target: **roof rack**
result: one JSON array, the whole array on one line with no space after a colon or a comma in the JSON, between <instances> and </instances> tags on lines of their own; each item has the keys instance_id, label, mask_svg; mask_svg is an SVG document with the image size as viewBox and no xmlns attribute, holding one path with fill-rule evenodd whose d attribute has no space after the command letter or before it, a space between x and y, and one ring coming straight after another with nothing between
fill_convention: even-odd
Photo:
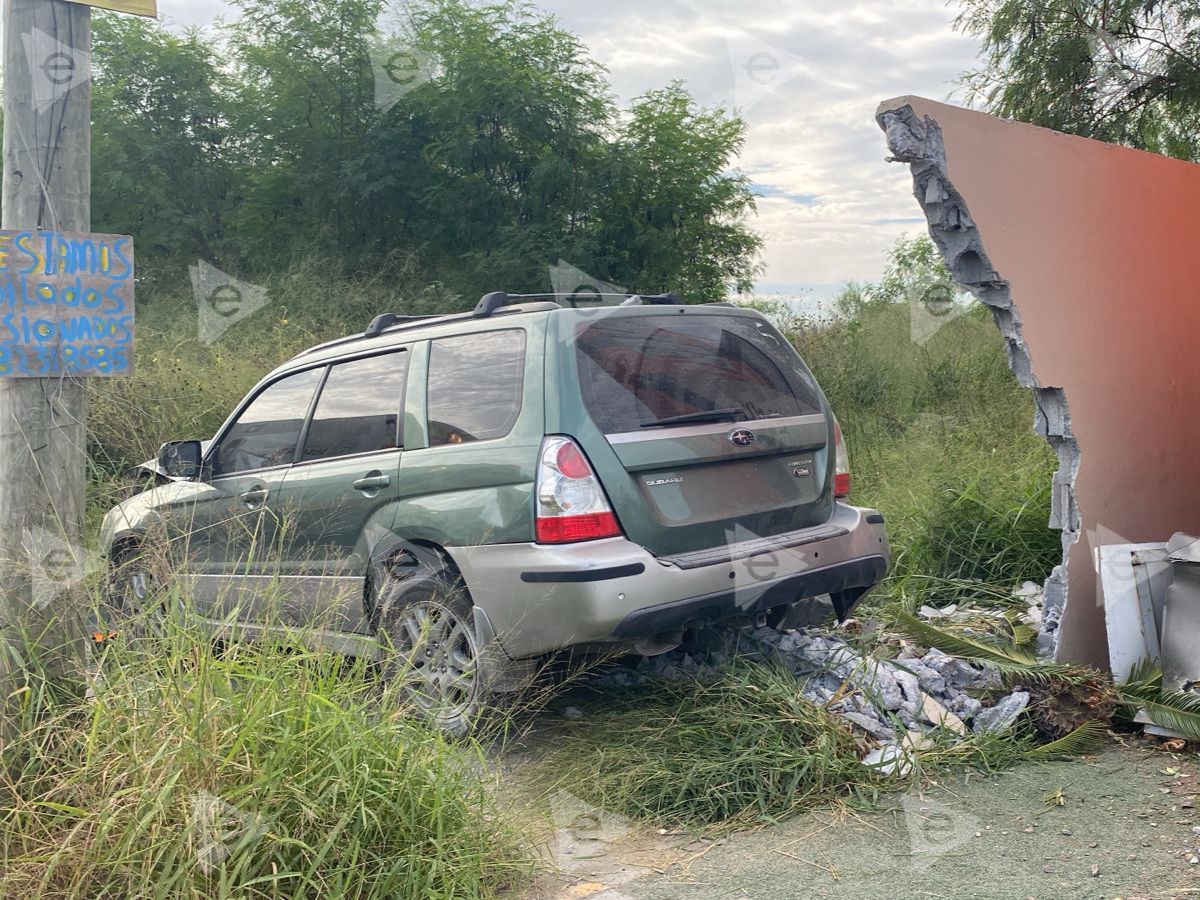
<instances>
[{"instance_id":1,"label":"roof rack","mask_svg":"<svg viewBox=\"0 0 1200 900\"><path fill-rule=\"evenodd\" d=\"M549 293L511 295L504 292L493 292L483 296L471 314L455 313L443 315L400 315L392 313L384 313L374 317L364 332L327 342L302 352L301 356L367 339L378 337L400 326L411 327L422 324L456 321L471 318L490 318L504 308L522 303L554 302L560 306L575 307L577 300L596 301L610 300L625 306L654 305L683 305L683 301L675 292L656 295L636 295L609 293L581 293L575 294Z\"/></svg>"},{"instance_id":2,"label":"roof rack","mask_svg":"<svg viewBox=\"0 0 1200 900\"><path fill-rule=\"evenodd\" d=\"M367 338L377 337L390 328L398 324L432 320L441 316L404 316L391 313L386 313L377 316L372 320L362 337Z\"/></svg>"},{"instance_id":3,"label":"roof rack","mask_svg":"<svg viewBox=\"0 0 1200 900\"><path fill-rule=\"evenodd\" d=\"M576 298L587 301L614 300L625 306L650 305L683 305L683 300L676 294L672 292L656 295L635 295L611 293L548 293L513 295L502 292L493 292L482 297L472 314L476 318L489 318L504 307L514 303L548 301L564 306L575 306Z\"/></svg>"}]
</instances>

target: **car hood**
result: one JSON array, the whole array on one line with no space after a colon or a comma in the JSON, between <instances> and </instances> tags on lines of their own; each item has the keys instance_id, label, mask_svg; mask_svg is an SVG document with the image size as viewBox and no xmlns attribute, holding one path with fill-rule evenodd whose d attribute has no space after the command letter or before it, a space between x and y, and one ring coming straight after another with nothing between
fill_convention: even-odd
<instances>
[{"instance_id":1,"label":"car hood","mask_svg":"<svg viewBox=\"0 0 1200 900\"><path fill-rule=\"evenodd\" d=\"M207 482L172 479L166 483L129 498L111 509L105 516L101 527L100 542L101 552L106 556L110 555L114 545L126 538L139 538L170 517L172 510L202 502L210 495L217 493L217 489Z\"/></svg>"}]
</instances>

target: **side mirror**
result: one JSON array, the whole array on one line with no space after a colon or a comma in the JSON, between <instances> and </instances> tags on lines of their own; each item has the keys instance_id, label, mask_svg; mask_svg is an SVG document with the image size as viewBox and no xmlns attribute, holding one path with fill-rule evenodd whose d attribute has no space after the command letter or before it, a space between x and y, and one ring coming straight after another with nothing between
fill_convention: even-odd
<instances>
[{"instance_id":1,"label":"side mirror","mask_svg":"<svg viewBox=\"0 0 1200 900\"><path fill-rule=\"evenodd\" d=\"M168 477L189 480L199 479L202 466L202 446L199 440L169 442L161 446L158 457L158 465L161 472Z\"/></svg>"}]
</instances>

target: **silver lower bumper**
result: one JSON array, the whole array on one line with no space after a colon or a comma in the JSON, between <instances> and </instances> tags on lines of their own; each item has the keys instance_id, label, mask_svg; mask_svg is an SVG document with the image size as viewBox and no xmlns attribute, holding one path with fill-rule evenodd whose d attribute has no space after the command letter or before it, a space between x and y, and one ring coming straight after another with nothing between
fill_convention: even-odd
<instances>
[{"instance_id":1,"label":"silver lower bumper","mask_svg":"<svg viewBox=\"0 0 1200 900\"><path fill-rule=\"evenodd\" d=\"M511 544L446 548L462 573L475 605L484 610L504 651L515 660L579 644L649 639L693 621L726 618L838 591L856 600L882 579L891 557L883 519L876 511L837 504L831 522L795 534L795 539L745 542L751 552L737 544L714 556L719 562L685 567L654 555L623 537L571 545Z\"/></svg>"}]
</instances>

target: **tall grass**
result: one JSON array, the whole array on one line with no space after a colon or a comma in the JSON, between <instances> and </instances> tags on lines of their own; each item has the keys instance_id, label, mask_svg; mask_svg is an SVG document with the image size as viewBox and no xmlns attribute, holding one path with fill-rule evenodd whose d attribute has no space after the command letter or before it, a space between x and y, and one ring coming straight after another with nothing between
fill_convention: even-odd
<instances>
[{"instance_id":1,"label":"tall grass","mask_svg":"<svg viewBox=\"0 0 1200 900\"><path fill-rule=\"evenodd\" d=\"M215 645L180 612L155 632L121 638L99 651L88 698L55 696L33 684L21 735L2 750L0 773L0 896L77 897L427 898L495 896L531 873L530 851L517 823L497 799L478 744L450 741L422 725L392 688L381 686L369 663L315 651L295 642Z\"/></svg>"},{"instance_id":2,"label":"tall grass","mask_svg":"<svg viewBox=\"0 0 1200 900\"><path fill-rule=\"evenodd\" d=\"M854 481L853 502L878 508L885 514L897 563L880 599L949 600L971 589L972 583L1010 589L1026 579L1042 580L1061 559L1061 534L1049 528L1051 478L1058 462L1047 444L1033 429L1035 406L1030 392L1018 385L1007 364L1003 341L987 310L978 304L945 325L923 344L912 341L908 305L893 303L869 303L851 321L796 322L791 329L793 340L815 373L839 417L850 448Z\"/></svg>"},{"instance_id":3,"label":"tall grass","mask_svg":"<svg viewBox=\"0 0 1200 900\"><path fill-rule=\"evenodd\" d=\"M699 828L777 820L811 805L871 795L875 790L868 772L860 763L858 744L845 723L803 697L794 675L776 666L747 663L712 680L657 681L650 690L603 695L589 720L559 738L554 760L564 788L607 811L668 826Z\"/></svg>"}]
</instances>

